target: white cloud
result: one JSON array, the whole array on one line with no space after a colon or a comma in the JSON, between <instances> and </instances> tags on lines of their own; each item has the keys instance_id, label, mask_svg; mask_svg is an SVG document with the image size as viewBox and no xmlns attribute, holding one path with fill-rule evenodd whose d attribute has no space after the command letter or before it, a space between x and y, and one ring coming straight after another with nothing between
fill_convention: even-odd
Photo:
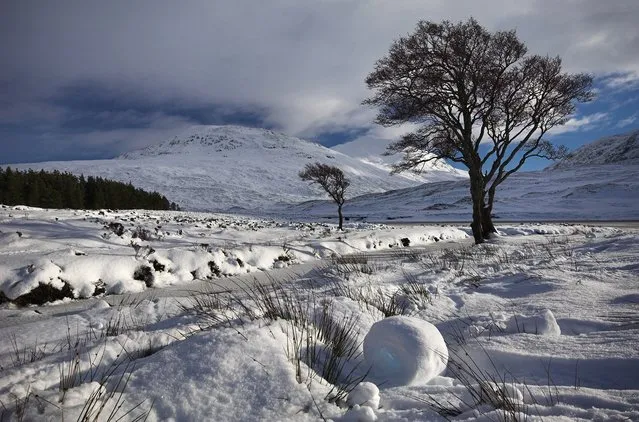
<instances>
[{"instance_id":1,"label":"white cloud","mask_svg":"<svg viewBox=\"0 0 639 422\"><path fill-rule=\"evenodd\" d=\"M639 71L630 71L632 72L620 73L614 73L607 75L603 77L602 82L605 86L614 90L626 89L639 86Z\"/></svg>"},{"instance_id":2,"label":"white cloud","mask_svg":"<svg viewBox=\"0 0 639 422\"><path fill-rule=\"evenodd\" d=\"M635 114L619 121L616 125L617 128L623 128L633 124L639 118L639 114Z\"/></svg>"},{"instance_id":3,"label":"white cloud","mask_svg":"<svg viewBox=\"0 0 639 422\"><path fill-rule=\"evenodd\" d=\"M549 131L549 134L556 135L587 130L595 125L607 120L609 117L608 113L599 112L601 113L596 113L579 117L571 117L564 125L555 127Z\"/></svg>"}]
</instances>

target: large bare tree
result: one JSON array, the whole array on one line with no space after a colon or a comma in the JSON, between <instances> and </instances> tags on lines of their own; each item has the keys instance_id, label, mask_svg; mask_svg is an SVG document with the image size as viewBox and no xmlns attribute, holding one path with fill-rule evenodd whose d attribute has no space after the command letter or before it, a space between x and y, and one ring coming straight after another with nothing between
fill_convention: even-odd
<instances>
[{"instance_id":1,"label":"large bare tree","mask_svg":"<svg viewBox=\"0 0 639 422\"><path fill-rule=\"evenodd\" d=\"M299 177L303 180L318 184L333 200L338 206L339 230L343 230L343 220L342 207L345 201L345 190L350 185L350 181L346 178L342 170L337 167L317 162L313 164L307 164L303 170L299 173Z\"/></svg>"},{"instance_id":2,"label":"large bare tree","mask_svg":"<svg viewBox=\"0 0 639 422\"><path fill-rule=\"evenodd\" d=\"M468 169L473 210L472 230L476 243L481 243L495 231L491 216L497 187L532 157L555 159L566 153L565 148L553 146L546 138L549 130L565 123L574 112L576 103L589 101L593 98L592 77L586 74L570 74L562 72L561 58L527 54L527 49L513 31L489 32L472 18L460 23L420 21L414 32L393 42L387 55L376 62L374 70L366 77L366 83L375 93L363 103L378 107L377 123L386 126L417 122L419 128L388 146L389 153L403 153L403 158L393 171L420 170L427 161L445 159L465 165Z\"/></svg>"}]
</instances>

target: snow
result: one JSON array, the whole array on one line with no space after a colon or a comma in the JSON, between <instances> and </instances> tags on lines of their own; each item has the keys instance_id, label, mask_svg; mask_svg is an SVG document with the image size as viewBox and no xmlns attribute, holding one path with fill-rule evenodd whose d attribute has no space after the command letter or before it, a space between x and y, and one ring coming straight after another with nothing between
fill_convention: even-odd
<instances>
[{"instance_id":1,"label":"snow","mask_svg":"<svg viewBox=\"0 0 639 422\"><path fill-rule=\"evenodd\" d=\"M636 220L639 204L639 130L627 134L604 138L586 145L571 153L566 159L540 171L517 172L498 187L493 212L497 219L512 221L569 221ZM465 178L441 181L429 179L431 174L436 174L437 165L422 174L425 184L386 192L366 194L347 200L343 210L347 217L364 221L400 221L404 222L427 221L465 221L471 218L471 204L468 182ZM297 219L334 219L334 205L325 199L279 207L278 214ZM374 143L370 148L364 138L337 148L353 155L362 154L364 158L388 170L396 156L376 158L383 148Z\"/></svg>"},{"instance_id":2,"label":"snow","mask_svg":"<svg viewBox=\"0 0 639 422\"><path fill-rule=\"evenodd\" d=\"M552 421L639 420L639 307L639 230L631 224L614 227L572 224L499 224L500 235L483 245L472 246L467 225L387 225L348 222L342 233L332 224L190 212L49 210L0 206L0 272L2 293L10 299L40 283L69 283L76 297L44 305L20 307L5 301L0 309L0 411L3 420L77 420L96 391L105 407L101 420L113 410L117 419L159 421L227 420L232 421L431 421L547 420ZM295 298L287 312L270 319L263 310L264 303L285 305L287 298ZM150 266L151 286L132 277L139 266ZM402 352L400 361L370 358L383 349ZM123 222L126 232L119 237L107 228L110 222ZM139 226L152 234L147 241L131 237ZM251 287L267 286L265 296L250 296ZM432 350L447 350L447 365ZM404 369L388 374L389 363ZM332 374L325 365L329 361L338 371ZM218 267L219 276L208 266L211 261ZM61 388L61 373L70 375ZM330 327L347 327L328 334Z\"/></svg>"},{"instance_id":3,"label":"snow","mask_svg":"<svg viewBox=\"0 0 639 422\"><path fill-rule=\"evenodd\" d=\"M185 209L193 211L222 211L262 217L266 215L296 220L336 222L336 206L320 189L300 180L297 173L308 163L318 161L342 167L351 181L343 211L348 221L406 222L425 221L468 221L471 213L469 188L466 173L440 162L433 163L421 174L403 173L391 176L388 171L396 156L380 157L383 145L364 138L330 149L317 144L270 131L236 126L195 126L181 135L145 149L128 153L116 159L18 164L11 167L67 171L76 174L100 176L133 184L137 187L158 191ZM499 219L510 221L551 221L636 220L639 207L639 162L638 131L600 140L574 151L567 159L541 171L515 173L498 187L493 213Z\"/></svg>"},{"instance_id":4,"label":"snow","mask_svg":"<svg viewBox=\"0 0 639 422\"><path fill-rule=\"evenodd\" d=\"M397 163L402 157L401 153L388 156L384 155L389 142L388 140L365 136L351 141L331 147L331 149L361 160L388 172L392 171L392 165ZM420 173L408 172L402 174L402 176L422 183L426 183L450 179L450 174L457 175L461 178L467 178L467 172L452 167L442 160L435 160L425 164Z\"/></svg>"},{"instance_id":5,"label":"snow","mask_svg":"<svg viewBox=\"0 0 639 422\"><path fill-rule=\"evenodd\" d=\"M539 314L530 316L518 315L513 315L508 321L506 325L506 330L510 333L530 333L545 336L559 336L561 333L561 329L554 316L551 310L545 309Z\"/></svg>"},{"instance_id":6,"label":"snow","mask_svg":"<svg viewBox=\"0 0 639 422\"><path fill-rule=\"evenodd\" d=\"M355 405L351 408L350 408L340 420L342 422L373 422L378 420L377 416L371 407Z\"/></svg>"},{"instance_id":7,"label":"snow","mask_svg":"<svg viewBox=\"0 0 639 422\"><path fill-rule=\"evenodd\" d=\"M196 335L176 347L164 349L137 367L130 384L130 390L138 392L135 399L143 400L147 397L165 397L155 406L151 420L199 421L211 419L229 421L294 419L299 420L314 420L312 416L296 413L310 401L310 393L306 387L297 383L280 345L286 341L283 332L274 326L271 333L256 326L246 328L243 333L249 341L231 331L215 331Z\"/></svg>"},{"instance_id":8,"label":"snow","mask_svg":"<svg viewBox=\"0 0 639 422\"><path fill-rule=\"evenodd\" d=\"M361 382L349 393L347 401L349 406L367 406L374 410L378 409L380 401L380 393L378 387L371 382Z\"/></svg>"},{"instance_id":9,"label":"snow","mask_svg":"<svg viewBox=\"0 0 639 422\"><path fill-rule=\"evenodd\" d=\"M108 294L138 293L149 289L183 285L198 280L208 280L316 261L320 257L394 248L401 248L401 239L410 239L413 246L423 246L440 240L468 238L467 232L454 227L419 227L407 229L365 224L347 224L341 233L333 226L315 223L301 223L194 213L133 211L54 211L24 207L0 207L0 234L10 241L0 244L0 291L12 300L31 291L42 284L61 289L65 284L70 287L75 298L87 298L99 293L99 288L104 288ZM122 236L118 236L107 227L113 222L120 222L127 226ZM132 237L140 229L149 233L150 239L145 241ZM143 277L141 269L148 271L148 277Z\"/></svg>"},{"instance_id":10,"label":"snow","mask_svg":"<svg viewBox=\"0 0 639 422\"><path fill-rule=\"evenodd\" d=\"M373 325L364 340L364 356L367 363L371 368L371 375L380 382L390 386L424 384L445 371L448 360L448 352L446 344L440 332L434 325L424 320L405 316L393 316L377 322Z\"/></svg>"}]
</instances>

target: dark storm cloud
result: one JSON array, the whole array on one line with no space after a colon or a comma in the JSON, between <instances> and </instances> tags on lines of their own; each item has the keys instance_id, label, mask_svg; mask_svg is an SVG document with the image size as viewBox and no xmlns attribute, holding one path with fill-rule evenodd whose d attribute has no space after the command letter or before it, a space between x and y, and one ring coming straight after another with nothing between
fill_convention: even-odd
<instances>
[{"instance_id":1,"label":"dark storm cloud","mask_svg":"<svg viewBox=\"0 0 639 422\"><path fill-rule=\"evenodd\" d=\"M5 0L0 3L0 58L0 123L6 125L0 144L1 161L33 144L34 148L59 143L59 150L81 151L118 152L167 138L172 131L193 124L234 123L269 127L296 135L335 142L371 129L374 112L359 105L367 93L363 80L377 59L384 55L393 39L412 30L418 18L457 21L473 16L490 29L515 28L534 53L561 55L568 70L618 74L610 83L639 80L639 32L636 24L639 13L638 0L601 1L597 0L500 0L447 2L440 0L272 0L132 1L37 1ZM23 131L20 149L14 148L5 135L10 128L36 128L35 132Z\"/></svg>"},{"instance_id":2,"label":"dark storm cloud","mask_svg":"<svg viewBox=\"0 0 639 422\"><path fill-rule=\"evenodd\" d=\"M368 128L363 127L361 128L357 128L351 129L332 132L328 131L322 133L317 137L319 142L324 145L330 147L344 143L358 138L364 136L369 132Z\"/></svg>"},{"instance_id":3,"label":"dark storm cloud","mask_svg":"<svg viewBox=\"0 0 639 422\"><path fill-rule=\"evenodd\" d=\"M60 124L60 129L77 131L124 129L138 129L148 127L160 119L175 118L198 125L235 124L247 126L266 127L263 117L264 112L246 105L242 107L233 106L228 104L200 104L179 100L153 100L132 90L124 90L120 86L113 87L91 81L82 81L58 90L54 96L49 99L49 103L64 111Z\"/></svg>"}]
</instances>

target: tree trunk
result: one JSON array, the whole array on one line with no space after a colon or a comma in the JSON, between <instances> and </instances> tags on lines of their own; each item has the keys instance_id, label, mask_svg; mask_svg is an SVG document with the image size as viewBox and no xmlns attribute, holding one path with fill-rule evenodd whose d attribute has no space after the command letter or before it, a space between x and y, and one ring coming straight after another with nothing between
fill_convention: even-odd
<instances>
[{"instance_id":1,"label":"tree trunk","mask_svg":"<svg viewBox=\"0 0 639 422\"><path fill-rule=\"evenodd\" d=\"M342 208L342 204L338 204L338 209L339 223L338 228L339 230L343 230L343 219Z\"/></svg>"},{"instance_id":2,"label":"tree trunk","mask_svg":"<svg viewBox=\"0 0 639 422\"><path fill-rule=\"evenodd\" d=\"M481 180L477 178L477 175L469 171L470 177L470 185L471 197L473 204L473 219L471 225L472 232L476 244L480 244L484 242L484 234L482 228L482 224L483 220L482 216L483 206L483 188Z\"/></svg>"},{"instance_id":3,"label":"tree trunk","mask_svg":"<svg viewBox=\"0 0 639 422\"><path fill-rule=\"evenodd\" d=\"M493 233L498 233L492 221L492 215L491 217L492 208L489 206L484 206L482 210L482 216L481 214L482 222L482 232L484 239L489 239Z\"/></svg>"},{"instance_id":4,"label":"tree trunk","mask_svg":"<svg viewBox=\"0 0 639 422\"><path fill-rule=\"evenodd\" d=\"M496 189L496 184L493 183L487 193L487 204L484 200L483 204L482 217L482 228L485 240L489 238L493 235L491 234L498 233L492 221L492 212ZM486 193L484 191L484 197L486 197Z\"/></svg>"}]
</instances>

